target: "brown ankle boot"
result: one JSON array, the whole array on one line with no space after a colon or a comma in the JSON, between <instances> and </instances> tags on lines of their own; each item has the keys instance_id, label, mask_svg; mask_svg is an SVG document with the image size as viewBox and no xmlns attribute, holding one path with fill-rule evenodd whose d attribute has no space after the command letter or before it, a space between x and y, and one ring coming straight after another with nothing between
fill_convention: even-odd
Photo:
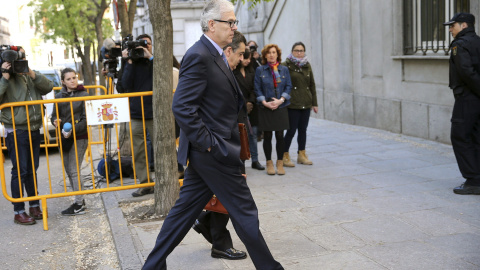
<instances>
[{"instance_id":1,"label":"brown ankle boot","mask_svg":"<svg viewBox=\"0 0 480 270\"><path fill-rule=\"evenodd\" d=\"M277 168L277 174L280 175L285 175L285 171L283 165L283 160L277 160L276 166Z\"/></svg>"},{"instance_id":2,"label":"brown ankle boot","mask_svg":"<svg viewBox=\"0 0 480 270\"><path fill-rule=\"evenodd\" d=\"M295 167L295 165L291 160L288 152L285 152L283 158L283 163L284 167Z\"/></svg>"},{"instance_id":3,"label":"brown ankle boot","mask_svg":"<svg viewBox=\"0 0 480 270\"><path fill-rule=\"evenodd\" d=\"M309 165L313 165L313 162L309 160L308 159L307 154L306 156L305 150L302 150L298 152L297 163L300 164Z\"/></svg>"},{"instance_id":4,"label":"brown ankle boot","mask_svg":"<svg viewBox=\"0 0 480 270\"><path fill-rule=\"evenodd\" d=\"M270 175L275 175L275 173L276 173L273 165L273 161L271 160L267 160L266 164L267 170L267 174Z\"/></svg>"}]
</instances>

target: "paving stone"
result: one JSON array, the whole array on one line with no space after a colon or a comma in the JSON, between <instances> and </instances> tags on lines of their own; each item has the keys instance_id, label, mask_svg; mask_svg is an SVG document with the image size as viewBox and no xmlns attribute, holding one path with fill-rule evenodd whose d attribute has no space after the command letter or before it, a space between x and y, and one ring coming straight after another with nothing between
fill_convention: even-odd
<instances>
[{"instance_id":1,"label":"paving stone","mask_svg":"<svg viewBox=\"0 0 480 270\"><path fill-rule=\"evenodd\" d=\"M404 172L430 179L452 179L454 178L463 179L458 169L458 164L444 164L446 165L426 166L418 166L423 168L417 168L406 170Z\"/></svg>"},{"instance_id":2,"label":"paving stone","mask_svg":"<svg viewBox=\"0 0 480 270\"><path fill-rule=\"evenodd\" d=\"M400 172L376 172L371 174L357 175L353 176L353 178L374 187L380 188L381 187L393 187L401 185L424 182L429 181L421 177Z\"/></svg>"},{"instance_id":3,"label":"paving stone","mask_svg":"<svg viewBox=\"0 0 480 270\"><path fill-rule=\"evenodd\" d=\"M275 232L280 232L295 231L308 225L301 217L297 212L268 212L259 214L260 226L263 230L270 233Z\"/></svg>"},{"instance_id":4,"label":"paving stone","mask_svg":"<svg viewBox=\"0 0 480 270\"><path fill-rule=\"evenodd\" d=\"M296 258L306 258L326 253L326 249L313 242L308 238L301 233L295 230L291 230L284 232L266 233L264 237L269 246L270 250L276 257L279 261L290 260Z\"/></svg>"},{"instance_id":5,"label":"paving stone","mask_svg":"<svg viewBox=\"0 0 480 270\"><path fill-rule=\"evenodd\" d=\"M392 216L376 216L370 218L348 223L341 224L341 227L353 234L367 243L375 245L386 243L407 241L423 239L427 237L427 235L418 229Z\"/></svg>"},{"instance_id":6,"label":"paving stone","mask_svg":"<svg viewBox=\"0 0 480 270\"><path fill-rule=\"evenodd\" d=\"M369 214L365 211L358 207L348 203L341 202L336 204L314 207L304 208L300 210L300 214L309 224L316 225L338 224L338 223L358 221L369 217Z\"/></svg>"},{"instance_id":7,"label":"paving stone","mask_svg":"<svg viewBox=\"0 0 480 270\"><path fill-rule=\"evenodd\" d=\"M469 270L478 269L476 266L451 256L447 253L439 252L431 245L416 241L405 241L407 242L391 243L384 243L376 245L363 247L358 249L360 253L384 266L387 269L397 269L401 270L420 269L437 269L441 270L462 269Z\"/></svg>"},{"instance_id":8,"label":"paving stone","mask_svg":"<svg viewBox=\"0 0 480 270\"><path fill-rule=\"evenodd\" d=\"M399 171L417 168L424 167L431 165L431 163L424 161L417 160L412 158L401 158L397 159L393 159L376 161L364 163L361 165L376 171Z\"/></svg>"},{"instance_id":9,"label":"paving stone","mask_svg":"<svg viewBox=\"0 0 480 270\"><path fill-rule=\"evenodd\" d=\"M480 241L480 230L476 230L469 233L458 233L451 235L442 236L430 238L426 242L442 252L443 253L447 253L466 262L472 263L475 267L465 268L456 268L459 269L480 269L480 253L478 249Z\"/></svg>"},{"instance_id":10,"label":"paving stone","mask_svg":"<svg viewBox=\"0 0 480 270\"><path fill-rule=\"evenodd\" d=\"M366 155L362 155L359 154L355 155L347 155L334 157L329 160L332 161L338 164L343 164L341 165L350 164L359 164L373 161L378 160L377 158Z\"/></svg>"},{"instance_id":11,"label":"paving stone","mask_svg":"<svg viewBox=\"0 0 480 270\"><path fill-rule=\"evenodd\" d=\"M452 234L459 233L465 233L473 231L478 229L473 226L469 225L458 220L450 216L445 215L440 212L427 210L413 212L400 214L397 216L402 220L411 225L432 236L439 236ZM443 226L438 226L439 224L443 224Z\"/></svg>"},{"instance_id":12,"label":"paving stone","mask_svg":"<svg viewBox=\"0 0 480 270\"><path fill-rule=\"evenodd\" d=\"M345 251L352 250L357 247L360 247L366 245L364 241L363 241L344 229L339 225L324 225L320 226L310 226L306 228L300 229L300 232L313 241L323 247L327 250L336 251Z\"/></svg>"}]
</instances>

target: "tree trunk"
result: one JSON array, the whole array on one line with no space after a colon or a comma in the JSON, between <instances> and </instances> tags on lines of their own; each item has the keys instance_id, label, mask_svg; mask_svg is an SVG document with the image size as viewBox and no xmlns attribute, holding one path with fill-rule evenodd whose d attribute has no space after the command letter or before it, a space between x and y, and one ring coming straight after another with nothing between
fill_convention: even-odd
<instances>
[{"instance_id":1,"label":"tree trunk","mask_svg":"<svg viewBox=\"0 0 480 270\"><path fill-rule=\"evenodd\" d=\"M97 8L97 13L95 17L88 19L91 21L95 24L95 28L97 40L98 45L97 43L96 53L99 59L97 63L99 71L103 66L103 65L102 61L100 61L101 53L101 48L103 45L104 40L102 26L102 22L106 8L108 7L106 0L102 0L100 4L101 5L96 4ZM99 84L103 86L107 85L106 84L105 81L105 77L102 72L98 72L99 76Z\"/></svg>"},{"instance_id":2,"label":"tree trunk","mask_svg":"<svg viewBox=\"0 0 480 270\"><path fill-rule=\"evenodd\" d=\"M131 0L129 4L129 10L127 13L125 0L118 0L117 5L118 3L118 8L119 18L121 25L121 34L122 38L126 37L128 34L132 34L133 22L135 16L137 0Z\"/></svg>"},{"instance_id":3,"label":"tree trunk","mask_svg":"<svg viewBox=\"0 0 480 270\"><path fill-rule=\"evenodd\" d=\"M155 175L156 179L155 190L155 213L159 215L166 215L173 205L178 197L179 191L179 185L177 173L177 168L174 127L174 119L171 110L171 106L173 95L172 91L173 49L173 29L170 5L170 0L147 0L149 9L149 13L153 29L154 42L155 46L154 53L154 65L153 90L154 127L156 131L156 137L151 139L154 145L155 161Z\"/></svg>"},{"instance_id":4,"label":"tree trunk","mask_svg":"<svg viewBox=\"0 0 480 270\"><path fill-rule=\"evenodd\" d=\"M93 80L92 79L92 66L90 62L90 55L91 43L87 41L84 42L86 42L83 49L83 53L79 46L77 46L78 54L82 61L82 69L83 73L84 85L92 85ZM90 95L94 95L91 92L92 89L90 89L89 92Z\"/></svg>"}]
</instances>

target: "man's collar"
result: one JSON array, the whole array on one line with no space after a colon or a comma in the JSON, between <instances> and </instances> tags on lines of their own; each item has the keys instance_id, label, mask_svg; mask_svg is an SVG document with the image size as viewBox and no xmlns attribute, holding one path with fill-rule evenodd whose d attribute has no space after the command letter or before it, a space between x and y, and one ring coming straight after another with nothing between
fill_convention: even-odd
<instances>
[{"instance_id":1,"label":"man's collar","mask_svg":"<svg viewBox=\"0 0 480 270\"><path fill-rule=\"evenodd\" d=\"M217 51L218 51L219 55L222 55L223 51L223 49L216 43L205 34L203 35L210 41Z\"/></svg>"}]
</instances>

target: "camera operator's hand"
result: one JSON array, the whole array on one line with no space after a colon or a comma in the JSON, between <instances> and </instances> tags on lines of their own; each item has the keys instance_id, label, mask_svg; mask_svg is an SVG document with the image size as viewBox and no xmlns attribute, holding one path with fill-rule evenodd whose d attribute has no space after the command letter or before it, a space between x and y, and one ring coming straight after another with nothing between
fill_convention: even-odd
<instances>
[{"instance_id":1,"label":"camera operator's hand","mask_svg":"<svg viewBox=\"0 0 480 270\"><path fill-rule=\"evenodd\" d=\"M29 75L32 79L33 81L36 77L36 75L34 71L29 68L29 72L26 74Z\"/></svg>"},{"instance_id":2,"label":"camera operator's hand","mask_svg":"<svg viewBox=\"0 0 480 270\"><path fill-rule=\"evenodd\" d=\"M149 59L153 56L147 48L140 46L138 47L137 46L137 50L139 48L142 48L144 52L144 58Z\"/></svg>"},{"instance_id":3,"label":"camera operator's hand","mask_svg":"<svg viewBox=\"0 0 480 270\"><path fill-rule=\"evenodd\" d=\"M122 52L122 58L126 58L124 59L128 58L128 49L124 49ZM131 59L128 59L127 63L128 62L130 64L132 64L133 63Z\"/></svg>"},{"instance_id":4,"label":"camera operator's hand","mask_svg":"<svg viewBox=\"0 0 480 270\"><path fill-rule=\"evenodd\" d=\"M11 63L7 62L5 62L1 65L1 69L4 70L9 70L11 67ZM7 80L11 79L10 78L10 74L8 72L4 73L2 71L2 76Z\"/></svg>"},{"instance_id":5,"label":"camera operator's hand","mask_svg":"<svg viewBox=\"0 0 480 270\"><path fill-rule=\"evenodd\" d=\"M106 68L102 68L101 73L105 76L106 76L108 72L106 72L108 71L104 69Z\"/></svg>"}]
</instances>

